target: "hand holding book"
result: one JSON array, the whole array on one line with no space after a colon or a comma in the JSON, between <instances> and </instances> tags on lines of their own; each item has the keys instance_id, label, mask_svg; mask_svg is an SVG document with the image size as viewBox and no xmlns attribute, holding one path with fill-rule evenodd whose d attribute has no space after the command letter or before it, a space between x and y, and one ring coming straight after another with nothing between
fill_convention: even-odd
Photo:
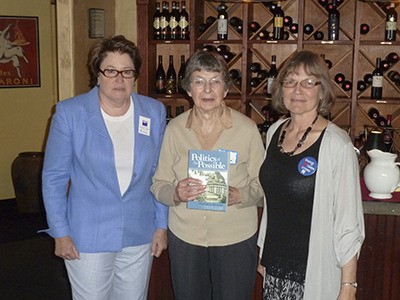
<instances>
[{"instance_id":1,"label":"hand holding book","mask_svg":"<svg viewBox=\"0 0 400 300\"><path fill-rule=\"evenodd\" d=\"M175 193L174 200L177 205L181 202L185 202L192 201L205 192L206 187L202 182L200 179L190 178L186 178L178 182L178 184L175 189Z\"/></svg>"}]
</instances>

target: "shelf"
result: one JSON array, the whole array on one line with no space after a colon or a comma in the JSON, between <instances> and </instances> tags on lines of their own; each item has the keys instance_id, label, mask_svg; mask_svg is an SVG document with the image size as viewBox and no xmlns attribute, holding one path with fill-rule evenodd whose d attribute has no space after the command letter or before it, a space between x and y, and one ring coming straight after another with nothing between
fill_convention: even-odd
<instances>
[{"instance_id":1,"label":"shelf","mask_svg":"<svg viewBox=\"0 0 400 300\"><path fill-rule=\"evenodd\" d=\"M357 89L357 82L374 70L377 57L385 58L391 51L400 54L400 32L398 27L397 32L398 41L384 42L385 14L381 4L356 0L343 0L338 8L341 14L340 27L340 39L336 41L327 41L327 27L328 11L316 0L285 0L282 6L286 16L292 17L294 23L298 23L298 33L294 34L289 32L289 27L284 27L289 34L289 40L261 40L257 34L262 30L271 31L273 26L273 15L265 3L255 2L227 2L229 19L234 16L243 20L243 33L239 33L229 24L228 29L228 40L217 40L217 25L216 21L201 34L198 29L208 16L217 16L217 7L220 2L185 0L190 20L190 40L152 40L152 18L155 8L156 0L142 0L137 2L138 10L138 30L141 34L138 45L143 58L142 73L138 83L138 92L155 97L165 103L173 103L174 99L189 107L191 101L187 96L180 94L169 96L154 94L153 89L157 55L174 55L175 70L179 69L179 55L188 56L206 45L228 45L235 55L228 63L229 69L237 69L241 72L242 84L232 86L226 99L229 106L245 113L256 122L262 122L261 107L271 102L271 98L261 92L266 82L265 78L255 89L250 86L250 79L256 75L247 69L252 62L259 62L264 70L269 70L272 55L276 55L278 71L290 55L298 49L307 49L323 55L333 63L329 71L332 79L338 73L343 73L353 86L350 91L343 90L342 86L332 81L337 99L332 109L333 121L343 128L349 128L349 134L353 138L358 130L371 122L359 108L367 109L372 106L376 106L384 113L392 113L400 116L400 88L388 78L388 71L384 73L383 100L370 99L370 87L361 93ZM262 26L255 32L248 31L248 26L254 20ZM360 26L363 22L371 27L367 34L360 34ZM308 35L304 33L304 27L307 23L314 26L313 32ZM315 40L313 35L316 31L321 31L324 35L324 40ZM393 119L394 126L400 127L400 117ZM389 69L400 71L398 62ZM164 58L164 69L167 69L167 58ZM400 14L400 5L395 8Z\"/></svg>"}]
</instances>

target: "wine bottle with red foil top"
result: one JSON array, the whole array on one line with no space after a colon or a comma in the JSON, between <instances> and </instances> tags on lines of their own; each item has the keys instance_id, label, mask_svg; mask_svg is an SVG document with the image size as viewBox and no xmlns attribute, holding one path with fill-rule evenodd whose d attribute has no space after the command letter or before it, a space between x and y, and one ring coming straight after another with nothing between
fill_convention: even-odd
<instances>
[{"instance_id":1,"label":"wine bottle with red foil top","mask_svg":"<svg viewBox=\"0 0 400 300\"><path fill-rule=\"evenodd\" d=\"M370 28L368 24L364 23L360 25L360 33L363 35L367 34L369 32Z\"/></svg>"},{"instance_id":2,"label":"wine bottle with red foil top","mask_svg":"<svg viewBox=\"0 0 400 300\"><path fill-rule=\"evenodd\" d=\"M397 13L395 9L395 4L391 3L387 12L386 15L385 37L385 41L394 41L396 40L397 22Z\"/></svg>"},{"instance_id":3,"label":"wine bottle with red foil top","mask_svg":"<svg viewBox=\"0 0 400 300\"><path fill-rule=\"evenodd\" d=\"M228 38L228 18L227 7L224 2L222 2L218 5L217 10L218 10L217 23L217 39L220 40L227 40Z\"/></svg>"},{"instance_id":4,"label":"wine bottle with red foil top","mask_svg":"<svg viewBox=\"0 0 400 300\"><path fill-rule=\"evenodd\" d=\"M156 2L156 10L153 16L153 37L156 41L157 40L161 39L161 34L160 21L161 13L160 2Z\"/></svg>"},{"instance_id":5,"label":"wine bottle with red foil top","mask_svg":"<svg viewBox=\"0 0 400 300\"><path fill-rule=\"evenodd\" d=\"M332 41L337 40L339 40L340 17L340 13L337 8L337 4L336 0L333 0L331 9L329 10L328 19L328 40Z\"/></svg>"},{"instance_id":6,"label":"wine bottle with red foil top","mask_svg":"<svg viewBox=\"0 0 400 300\"><path fill-rule=\"evenodd\" d=\"M383 72L381 68L381 58L377 58L376 61L376 66L372 74L372 79L371 98L374 99L382 99L383 83Z\"/></svg>"},{"instance_id":7,"label":"wine bottle with red foil top","mask_svg":"<svg viewBox=\"0 0 400 300\"><path fill-rule=\"evenodd\" d=\"M274 9L273 24L273 39L276 40L283 40L284 36L284 21L283 23L284 17L284 13L281 7L281 1L277 1L277 5L275 11Z\"/></svg>"}]
</instances>

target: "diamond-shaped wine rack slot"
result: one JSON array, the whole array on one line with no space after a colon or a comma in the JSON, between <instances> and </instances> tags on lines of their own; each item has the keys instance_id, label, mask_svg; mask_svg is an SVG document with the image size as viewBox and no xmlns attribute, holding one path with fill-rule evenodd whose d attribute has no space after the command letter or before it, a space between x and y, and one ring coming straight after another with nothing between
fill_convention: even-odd
<instances>
[{"instance_id":1,"label":"diamond-shaped wine rack slot","mask_svg":"<svg viewBox=\"0 0 400 300\"><path fill-rule=\"evenodd\" d=\"M369 32L365 34L361 34L360 39L361 41L370 40L375 40L379 41L383 40L384 36L385 24L385 14L381 8L375 3L367 2L369 3L358 1L361 8L360 19L360 24L367 24L369 27Z\"/></svg>"},{"instance_id":2,"label":"diamond-shaped wine rack slot","mask_svg":"<svg viewBox=\"0 0 400 300\"><path fill-rule=\"evenodd\" d=\"M273 15L266 5L263 3L264 4L258 3L253 3L255 4L249 6L251 18L252 19L248 21L251 22L258 22L260 26L260 28L255 32L253 32L249 31L249 40L259 40L260 38L260 32L261 32L265 33L264 29L270 32L272 27L273 21Z\"/></svg>"},{"instance_id":3,"label":"diamond-shaped wine rack slot","mask_svg":"<svg viewBox=\"0 0 400 300\"><path fill-rule=\"evenodd\" d=\"M229 25L229 20L232 16L236 16L242 19L242 5L238 3L234 4L235 3L227 3L228 23L228 40L240 40L243 36L237 32L233 27ZM215 20L204 32L199 34L198 40L217 40L217 20ZM204 1L203 12L204 18L204 22L206 21L205 19L210 16L217 18L218 13L217 8L219 3Z\"/></svg>"},{"instance_id":4,"label":"diamond-shaped wine rack slot","mask_svg":"<svg viewBox=\"0 0 400 300\"><path fill-rule=\"evenodd\" d=\"M249 58L248 68L252 62L261 62L262 68L269 72L271 65L271 59L272 55L276 55L276 65L279 73L279 71L282 65L290 55L296 50L297 46L294 44L288 44L284 46L277 44L253 44L251 49L249 47ZM266 97L267 95L262 91L266 84L266 78L256 88L252 88L249 92L249 96L261 96ZM253 74L247 69L249 76L249 81Z\"/></svg>"},{"instance_id":5,"label":"diamond-shaped wine rack slot","mask_svg":"<svg viewBox=\"0 0 400 300\"><path fill-rule=\"evenodd\" d=\"M362 80L366 74L371 74L375 68L376 62L376 58L378 57L385 61L388 54L392 52L396 53L400 55L400 50L398 46L391 46L387 45L377 46L379 45L371 46L367 46L365 45L361 47L359 52L360 54L358 63L359 73L358 75L360 80ZM397 86L394 82L389 79L388 75L391 69L392 70L400 71L398 67L400 64L398 61L391 68L384 72L383 91L383 97L386 99L394 98L398 98L400 94L400 86ZM365 91L358 92L357 98L361 98L365 97L369 98L370 88L370 84Z\"/></svg>"},{"instance_id":6,"label":"diamond-shaped wine rack slot","mask_svg":"<svg viewBox=\"0 0 400 300\"><path fill-rule=\"evenodd\" d=\"M327 9L318 3L314 1L305 1L305 6L304 25L312 25L313 29L312 32L308 33L305 31L303 35L305 41L313 41L317 39L315 37L317 32L323 33L323 41L328 41L328 13ZM354 1L344 1L338 8L340 15L340 41L350 41L354 39L354 15L355 5Z\"/></svg>"},{"instance_id":7,"label":"diamond-shaped wine rack slot","mask_svg":"<svg viewBox=\"0 0 400 300\"><path fill-rule=\"evenodd\" d=\"M346 103L342 102L340 103L336 102L334 106L332 108L330 117L333 122L338 125L343 126L350 126L350 116L351 112L350 107L350 103Z\"/></svg>"}]
</instances>

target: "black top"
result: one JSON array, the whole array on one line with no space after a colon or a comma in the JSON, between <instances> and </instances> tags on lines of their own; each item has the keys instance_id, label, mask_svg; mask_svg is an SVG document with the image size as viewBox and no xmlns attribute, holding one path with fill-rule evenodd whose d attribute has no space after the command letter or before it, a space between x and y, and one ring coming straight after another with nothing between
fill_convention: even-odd
<instances>
[{"instance_id":1,"label":"black top","mask_svg":"<svg viewBox=\"0 0 400 300\"><path fill-rule=\"evenodd\" d=\"M275 132L267 151L266 158L260 169L259 177L267 199L267 230L261 263L266 269L267 274L278 278L291 280L300 283L304 283L308 254L314 191L319 150L324 131L313 145L301 153L289 156L280 152L277 145L283 123Z\"/></svg>"}]
</instances>

